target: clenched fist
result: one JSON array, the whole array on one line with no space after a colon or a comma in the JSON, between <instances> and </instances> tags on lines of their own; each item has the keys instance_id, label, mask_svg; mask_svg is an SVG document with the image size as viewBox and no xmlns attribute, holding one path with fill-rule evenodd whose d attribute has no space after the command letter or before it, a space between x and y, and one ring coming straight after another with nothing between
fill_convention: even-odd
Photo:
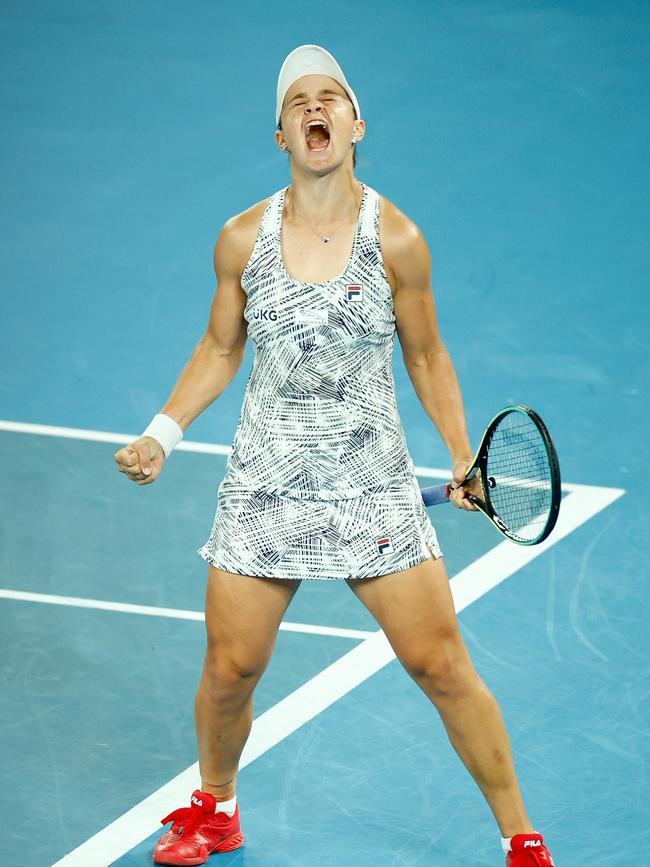
<instances>
[{"instance_id":1,"label":"clenched fist","mask_svg":"<svg viewBox=\"0 0 650 867\"><path fill-rule=\"evenodd\" d=\"M126 474L127 478L139 485L145 485L153 483L161 472L165 457L163 449L156 439L147 436L137 439L115 453L114 457L119 472Z\"/></svg>"}]
</instances>

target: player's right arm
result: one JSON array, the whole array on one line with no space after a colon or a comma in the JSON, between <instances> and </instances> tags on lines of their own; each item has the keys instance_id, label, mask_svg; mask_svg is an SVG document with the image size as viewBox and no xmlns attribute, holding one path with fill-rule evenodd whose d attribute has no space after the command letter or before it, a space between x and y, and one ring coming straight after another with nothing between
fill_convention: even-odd
<instances>
[{"instance_id":1,"label":"player's right arm","mask_svg":"<svg viewBox=\"0 0 650 867\"><path fill-rule=\"evenodd\" d=\"M217 283L205 332L196 345L161 411L170 416L185 430L199 414L211 404L225 389L236 373L243 358L247 334L244 316L246 296L241 286L241 275L245 263L242 259L245 252L246 234L238 223L238 218L233 218L224 225L217 239L214 250L214 265Z\"/></svg>"},{"instance_id":2,"label":"player's right arm","mask_svg":"<svg viewBox=\"0 0 650 867\"><path fill-rule=\"evenodd\" d=\"M217 283L205 332L196 345L161 411L175 420L183 430L223 392L238 370L244 354L247 332L244 312L246 297L241 285L242 272L252 250L259 221L259 209L264 203L259 204L226 222L217 239L214 250L214 265ZM114 454L118 470L138 484L148 484L155 481L162 468L164 454L159 443L151 437L140 437Z\"/></svg>"}]
</instances>

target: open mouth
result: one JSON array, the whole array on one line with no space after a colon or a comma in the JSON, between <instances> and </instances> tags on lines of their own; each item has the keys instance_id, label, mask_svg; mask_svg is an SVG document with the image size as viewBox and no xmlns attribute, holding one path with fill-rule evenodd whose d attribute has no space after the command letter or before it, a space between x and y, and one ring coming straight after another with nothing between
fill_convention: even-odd
<instances>
[{"instance_id":1,"label":"open mouth","mask_svg":"<svg viewBox=\"0 0 650 867\"><path fill-rule=\"evenodd\" d=\"M309 150L314 151L320 151L326 149L330 140L330 134L329 129L325 121L321 120L313 120L308 122L305 128L306 143Z\"/></svg>"}]
</instances>

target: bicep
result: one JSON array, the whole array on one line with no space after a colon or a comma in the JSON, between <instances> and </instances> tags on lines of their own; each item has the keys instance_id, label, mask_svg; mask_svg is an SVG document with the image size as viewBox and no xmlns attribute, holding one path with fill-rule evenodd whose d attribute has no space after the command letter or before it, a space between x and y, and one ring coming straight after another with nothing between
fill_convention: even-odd
<instances>
[{"instance_id":1,"label":"bicep","mask_svg":"<svg viewBox=\"0 0 650 867\"><path fill-rule=\"evenodd\" d=\"M397 282L394 300L396 327L405 361L417 363L444 349L439 332L435 304L430 285L430 258L426 243L417 227L413 226L394 257L392 266Z\"/></svg>"},{"instance_id":2,"label":"bicep","mask_svg":"<svg viewBox=\"0 0 650 867\"><path fill-rule=\"evenodd\" d=\"M244 311L246 304L246 295L241 286L242 265L240 252L233 229L227 223L222 229L215 245L214 254L214 266L217 284L210 311L206 332L206 336L214 345L217 350L222 353L243 352L247 335L246 321L244 317Z\"/></svg>"}]
</instances>

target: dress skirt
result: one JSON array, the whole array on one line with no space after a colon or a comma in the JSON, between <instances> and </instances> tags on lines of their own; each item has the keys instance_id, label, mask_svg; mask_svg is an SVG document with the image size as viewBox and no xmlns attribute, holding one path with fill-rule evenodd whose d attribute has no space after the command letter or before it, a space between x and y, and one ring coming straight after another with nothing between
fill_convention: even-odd
<instances>
[{"instance_id":1,"label":"dress skirt","mask_svg":"<svg viewBox=\"0 0 650 867\"><path fill-rule=\"evenodd\" d=\"M232 573L278 579L315 580L360 579L380 576L409 568L431 557L438 558L442 556L435 531L424 507L416 480L394 483L348 499L322 500L288 496L249 489L227 475L219 486L214 524L208 540L197 553L212 566Z\"/></svg>"}]
</instances>

